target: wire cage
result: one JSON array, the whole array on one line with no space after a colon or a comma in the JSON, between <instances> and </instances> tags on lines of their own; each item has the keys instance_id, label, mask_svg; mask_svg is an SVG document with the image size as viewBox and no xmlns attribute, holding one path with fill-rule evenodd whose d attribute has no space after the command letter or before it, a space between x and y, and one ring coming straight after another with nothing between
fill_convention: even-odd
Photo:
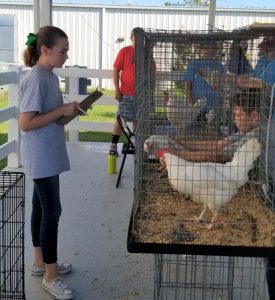
<instances>
[{"instance_id":1,"label":"wire cage","mask_svg":"<svg viewBox=\"0 0 275 300\"><path fill-rule=\"evenodd\" d=\"M0 172L0 233L1 231L0 240L0 299L5 300L12 299L14 300L25 299L24 274L24 218L25 196L25 177L23 173L15 172Z\"/></svg>"},{"instance_id":2,"label":"wire cage","mask_svg":"<svg viewBox=\"0 0 275 300\"><path fill-rule=\"evenodd\" d=\"M205 256L155 254L155 272L154 295L154 299L197 300L197 299L206 300L240 300L263 299L268 299L268 292L265 277L265 261L261 258L253 258L218 256Z\"/></svg>"},{"instance_id":3,"label":"wire cage","mask_svg":"<svg viewBox=\"0 0 275 300\"><path fill-rule=\"evenodd\" d=\"M128 236L128 251L158 253L265 257L273 254L275 249L274 231L275 227L273 181L274 175L273 126L273 83L275 83L272 64L275 59L275 36L273 28L257 26L231 31L192 32L136 29L136 82L137 116L135 138L135 178L134 201Z\"/></svg>"}]
</instances>

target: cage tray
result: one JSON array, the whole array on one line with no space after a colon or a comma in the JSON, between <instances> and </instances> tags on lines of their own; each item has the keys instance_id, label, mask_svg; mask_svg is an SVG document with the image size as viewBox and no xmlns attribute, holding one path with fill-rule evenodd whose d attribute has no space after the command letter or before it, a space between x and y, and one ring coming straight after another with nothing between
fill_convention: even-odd
<instances>
[{"instance_id":1,"label":"cage tray","mask_svg":"<svg viewBox=\"0 0 275 300\"><path fill-rule=\"evenodd\" d=\"M201 213L203 205L173 190L167 181L155 176L153 172L149 174L155 185L148 188L144 185L140 197L138 207L134 204L129 226L127 243L129 252L144 253L188 254L265 257L274 255L275 251L275 216L271 209L266 206L254 183L248 183L238 190L240 191L232 198L230 202L223 206L219 212L219 221L221 226L212 230L207 230L206 226L208 225L213 214L209 211L205 214L205 223L198 223L193 219ZM151 167L157 168L157 164L150 164Z\"/></svg>"},{"instance_id":2,"label":"cage tray","mask_svg":"<svg viewBox=\"0 0 275 300\"><path fill-rule=\"evenodd\" d=\"M272 247L255 247L233 246L209 245L182 244L170 243L157 243L137 242L135 238L133 227L133 212L132 212L129 224L127 239L127 248L128 252L133 253L142 253L165 254L186 254L199 255L226 256L261 257L265 257L274 256L275 249Z\"/></svg>"}]
</instances>

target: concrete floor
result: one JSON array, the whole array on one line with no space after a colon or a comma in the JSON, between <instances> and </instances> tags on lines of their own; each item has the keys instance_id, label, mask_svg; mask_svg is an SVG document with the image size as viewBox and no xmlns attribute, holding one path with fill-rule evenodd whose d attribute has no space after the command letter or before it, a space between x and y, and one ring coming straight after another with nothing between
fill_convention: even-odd
<instances>
[{"instance_id":1,"label":"concrete floor","mask_svg":"<svg viewBox=\"0 0 275 300\"><path fill-rule=\"evenodd\" d=\"M119 188L115 188L117 175L107 175L107 157L109 149L109 143L68 143L67 147L71 163L71 171L61 175L61 199L63 208L59 230L59 261L68 261L72 263L73 273L64 276L70 288L74 290L76 300L140 300L153 299L154 289L154 256L150 254L129 254L126 247L128 226L133 202L134 155L128 155L126 161ZM42 277L34 277L30 275L30 267L32 263L32 249L30 231L30 223L32 182L31 178L26 178L26 190L25 259L25 287L27 300L48 300L52 299L41 287ZM158 286L161 299L202 299L201 297L188 297L184 289L178 289L169 283L175 283L176 279L169 264L163 266L168 268L165 274L165 269L161 269ZM174 260L182 262L181 267L186 268L189 263L197 269L192 256L167 257L175 266ZM268 299L264 273L264 265L259 273L261 297L252 299ZM244 293L235 299L249 300L253 298ZM209 296L204 299L216 299L209 290ZM120 155L117 164L118 171L122 159ZM197 290L198 295L203 291ZM184 276L180 279L185 281ZM22 168L17 171L24 171Z\"/></svg>"},{"instance_id":2,"label":"concrete floor","mask_svg":"<svg viewBox=\"0 0 275 300\"><path fill-rule=\"evenodd\" d=\"M67 147L71 163L71 171L61 175L61 197L63 209L59 229L59 260L72 262L73 272L64 276L68 283L75 293L75 300L109 300L113 299L126 300L136 300L153 299L153 254L131 254L127 252L126 243L128 226L133 200L133 155L128 155L126 161L119 188L115 188L117 175L107 175L107 156L109 148L109 143L68 143ZM32 249L30 233L30 220L31 204L32 182L30 178L26 178L26 222L25 226L26 232L25 247L25 283L27 300L47 300L52 298L41 288L41 278L31 276L29 270L32 263ZM117 169L119 168L122 157L119 157Z\"/></svg>"}]
</instances>

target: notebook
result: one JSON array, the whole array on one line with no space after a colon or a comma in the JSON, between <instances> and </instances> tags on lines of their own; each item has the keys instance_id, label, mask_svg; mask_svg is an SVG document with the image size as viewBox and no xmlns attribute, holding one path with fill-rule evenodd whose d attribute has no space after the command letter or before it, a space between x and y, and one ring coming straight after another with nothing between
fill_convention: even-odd
<instances>
[{"instance_id":1,"label":"notebook","mask_svg":"<svg viewBox=\"0 0 275 300\"><path fill-rule=\"evenodd\" d=\"M96 101L101 97L103 96L102 92L96 90L80 102L80 108L85 111ZM76 116L81 115L81 111L77 111L75 115L69 116L63 116L59 118L56 122L61 125L65 125L67 124L75 118Z\"/></svg>"}]
</instances>

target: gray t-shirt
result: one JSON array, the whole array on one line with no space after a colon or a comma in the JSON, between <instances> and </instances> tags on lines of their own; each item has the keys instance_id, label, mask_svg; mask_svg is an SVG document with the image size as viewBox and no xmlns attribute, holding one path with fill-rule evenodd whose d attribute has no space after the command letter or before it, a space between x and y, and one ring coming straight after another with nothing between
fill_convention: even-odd
<instances>
[{"instance_id":1,"label":"gray t-shirt","mask_svg":"<svg viewBox=\"0 0 275 300\"><path fill-rule=\"evenodd\" d=\"M52 122L43 127L27 131L26 132L22 131L22 139L21 143L23 162L27 174L35 179L53 176L70 169L69 161L64 136L64 126L60 125L55 122ZM40 66L36 65L25 75L20 87L20 112L37 112L39 115L50 111L62 105L63 101L59 86L59 82L56 75Z\"/></svg>"},{"instance_id":2,"label":"gray t-shirt","mask_svg":"<svg viewBox=\"0 0 275 300\"><path fill-rule=\"evenodd\" d=\"M228 137L229 143L226 147L223 148L224 154L224 155L230 159L233 159L234 154L237 150L239 146L240 147L251 138L259 138L259 127L258 127L254 129L245 134L241 134L239 131L233 134Z\"/></svg>"}]
</instances>

